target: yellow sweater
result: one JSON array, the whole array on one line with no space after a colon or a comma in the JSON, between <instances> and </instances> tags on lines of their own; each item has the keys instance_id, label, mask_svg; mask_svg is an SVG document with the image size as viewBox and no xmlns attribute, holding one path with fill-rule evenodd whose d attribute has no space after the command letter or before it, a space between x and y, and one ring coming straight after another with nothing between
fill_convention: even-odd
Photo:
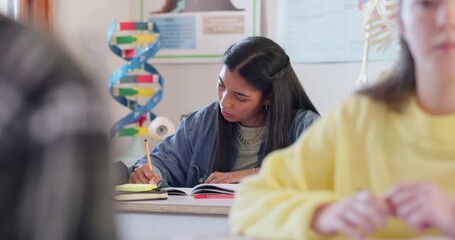
<instances>
[{"instance_id":1,"label":"yellow sweater","mask_svg":"<svg viewBox=\"0 0 455 240\"><path fill-rule=\"evenodd\" d=\"M259 175L247 179L243 182L230 214L230 224L234 233L257 237L288 239L315 239L322 238L309 228L312 215L316 207L323 202L330 202L352 194L361 189L369 190L380 196L397 183L411 181L430 180L440 185L455 200L455 114L443 116L432 116L422 111L413 98L402 113L391 112L382 102L373 101L362 95L354 95L345 100L339 107L317 122L294 144L288 148L274 152L267 157ZM377 231L373 236L384 237L404 237L416 235L399 219L391 219L385 228Z\"/></svg>"}]
</instances>

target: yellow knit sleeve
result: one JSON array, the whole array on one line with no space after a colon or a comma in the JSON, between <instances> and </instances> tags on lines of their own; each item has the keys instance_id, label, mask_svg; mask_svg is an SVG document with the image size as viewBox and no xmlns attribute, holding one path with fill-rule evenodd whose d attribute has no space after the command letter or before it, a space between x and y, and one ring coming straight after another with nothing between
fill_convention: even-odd
<instances>
[{"instance_id":1,"label":"yellow knit sleeve","mask_svg":"<svg viewBox=\"0 0 455 240\"><path fill-rule=\"evenodd\" d=\"M317 122L294 144L286 149L276 151L267 156L258 175L246 179L242 183L230 213L230 225L233 232L237 234L255 237L287 239L308 239L321 238L310 227L313 213L319 204L336 201L339 197L333 192L333 151L334 139L330 125L335 119L322 119Z\"/></svg>"}]
</instances>

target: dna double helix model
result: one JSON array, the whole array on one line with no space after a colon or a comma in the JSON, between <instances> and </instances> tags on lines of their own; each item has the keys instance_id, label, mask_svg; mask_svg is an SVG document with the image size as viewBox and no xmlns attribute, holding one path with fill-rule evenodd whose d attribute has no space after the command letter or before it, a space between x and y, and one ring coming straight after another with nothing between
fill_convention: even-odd
<instances>
[{"instance_id":1,"label":"dna double helix model","mask_svg":"<svg viewBox=\"0 0 455 240\"><path fill-rule=\"evenodd\" d=\"M148 123L152 122L157 116L151 110L161 101L163 93L164 80L157 70L151 65L147 61L155 55L159 49L161 44L160 39L160 31L157 25L152 22L118 22L114 21L109 27L108 34L108 44L111 51L118 56L129 62L118 68L111 76L109 80L109 90L112 97L119 103L131 110L129 114L115 123L111 129L111 138L115 137L136 136L147 136L148 132Z\"/></svg>"}]
</instances>

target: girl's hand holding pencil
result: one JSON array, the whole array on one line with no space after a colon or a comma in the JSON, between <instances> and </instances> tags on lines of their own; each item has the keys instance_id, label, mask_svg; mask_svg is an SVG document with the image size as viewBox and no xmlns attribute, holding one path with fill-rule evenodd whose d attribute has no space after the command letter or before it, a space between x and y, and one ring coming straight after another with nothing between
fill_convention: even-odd
<instances>
[{"instance_id":1,"label":"girl's hand holding pencil","mask_svg":"<svg viewBox=\"0 0 455 240\"><path fill-rule=\"evenodd\" d=\"M129 183L145 183L145 184L149 183L158 185L159 181L160 183L160 179L159 175L153 173L149 166L147 165L143 165L142 167L136 168L130 176L129 181Z\"/></svg>"},{"instance_id":2,"label":"girl's hand holding pencil","mask_svg":"<svg viewBox=\"0 0 455 240\"><path fill-rule=\"evenodd\" d=\"M148 183L157 184L161 181L159 175L153 173L152 171L152 167L148 144L146 139L145 141L145 148L147 161L147 165L139 166L141 167L136 168L130 176L129 181L129 183L143 183L147 184Z\"/></svg>"}]
</instances>

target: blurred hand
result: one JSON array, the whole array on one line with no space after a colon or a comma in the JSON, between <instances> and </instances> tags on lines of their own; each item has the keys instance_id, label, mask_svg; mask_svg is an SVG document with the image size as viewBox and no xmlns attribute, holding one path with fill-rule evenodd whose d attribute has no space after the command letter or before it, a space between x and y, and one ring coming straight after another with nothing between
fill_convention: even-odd
<instances>
[{"instance_id":1,"label":"blurred hand","mask_svg":"<svg viewBox=\"0 0 455 240\"><path fill-rule=\"evenodd\" d=\"M207 179L205 183L212 184L222 184L239 183L244 177L255 174L260 169L256 168L254 169L249 169L241 170L233 172L218 172L216 171L211 174Z\"/></svg>"},{"instance_id":2,"label":"blurred hand","mask_svg":"<svg viewBox=\"0 0 455 240\"><path fill-rule=\"evenodd\" d=\"M159 175L154 174L148 166L149 165L145 164L135 169L133 173L131 174L129 179L129 183L140 183L149 184L147 183L153 184L157 184L160 180L160 179Z\"/></svg>"},{"instance_id":3,"label":"blurred hand","mask_svg":"<svg viewBox=\"0 0 455 240\"><path fill-rule=\"evenodd\" d=\"M455 204L450 198L440 187L433 183L427 182L419 182L415 183L399 184L389 190L385 195L386 200L395 216L401 219L410 227L418 231L422 231L427 229L433 227L452 237L455 237Z\"/></svg>"},{"instance_id":4,"label":"blurred hand","mask_svg":"<svg viewBox=\"0 0 455 240\"><path fill-rule=\"evenodd\" d=\"M387 218L390 213L384 201L381 200L368 191L361 191L349 197L340 200L334 203L323 205L315 212L311 226L315 230L323 235L344 234L354 239L361 239L370 234L375 230L375 229L385 227Z\"/></svg>"}]
</instances>

